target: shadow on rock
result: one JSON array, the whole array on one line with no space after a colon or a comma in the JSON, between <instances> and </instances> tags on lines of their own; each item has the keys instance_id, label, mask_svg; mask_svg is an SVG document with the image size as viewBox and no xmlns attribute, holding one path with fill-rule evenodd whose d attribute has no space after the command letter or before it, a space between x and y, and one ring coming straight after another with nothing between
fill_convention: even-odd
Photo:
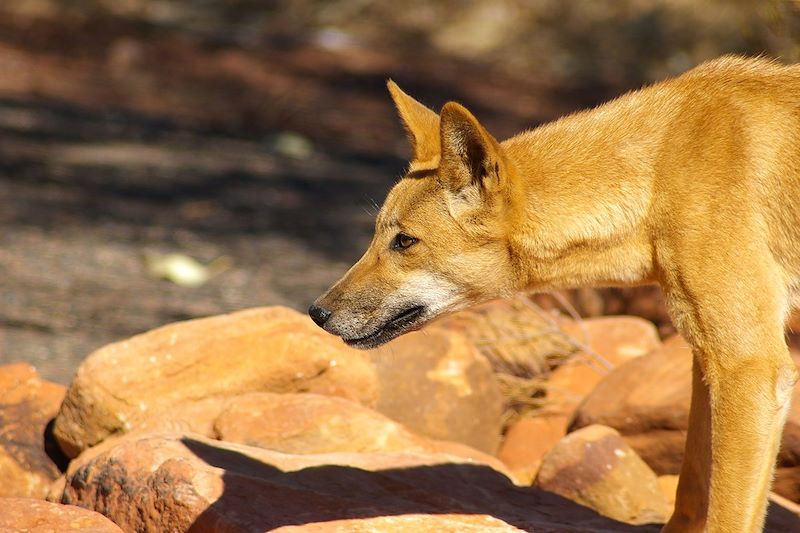
<instances>
[{"instance_id":1,"label":"shadow on rock","mask_svg":"<svg viewBox=\"0 0 800 533\"><path fill-rule=\"evenodd\" d=\"M182 443L207 464L223 470L224 490L218 499L195 519L190 531L266 531L286 525L298 525L341 520L417 514L449 514L488 515L524 530L535 531L544 528L550 531L604 531L657 532L660 526L633 526L613 521L564 498L537 489L514 486L505 476L488 467L468 464L438 464L370 471L348 466L335 465L308 467L293 471L284 471L232 450L218 448L190 438L183 438Z\"/></svg>"}]
</instances>

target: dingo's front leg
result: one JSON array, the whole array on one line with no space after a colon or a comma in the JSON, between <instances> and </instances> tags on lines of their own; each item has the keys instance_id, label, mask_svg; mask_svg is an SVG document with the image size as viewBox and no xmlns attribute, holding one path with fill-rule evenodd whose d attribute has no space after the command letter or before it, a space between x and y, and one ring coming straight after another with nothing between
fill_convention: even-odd
<instances>
[{"instance_id":1,"label":"dingo's front leg","mask_svg":"<svg viewBox=\"0 0 800 533\"><path fill-rule=\"evenodd\" d=\"M767 273L771 270L751 270L748 277L736 277L736 284L728 285L723 274L714 271L709 262L703 270L680 274L679 284L666 285L680 330L694 344L695 356L692 404L689 431L674 515L663 530L671 533L702 531L729 533L761 531L776 456L796 377L796 371L783 338L783 289Z\"/></svg>"},{"instance_id":2,"label":"dingo's front leg","mask_svg":"<svg viewBox=\"0 0 800 533\"><path fill-rule=\"evenodd\" d=\"M699 363L695 364L695 374L691 422L674 514L664 531L675 532L705 531L729 533L761 531L765 506L775 460L795 378L794 369L784 350L754 355L728 353L723 356L734 360L721 365L710 355L703 356L707 370L707 384L700 377Z\"/></svg>"},{"instance_id":3,"label":"dingo's front leg","mask_svg":"<svg viewBox=\"0 0 800 533\"><path fill-rule=\"evenodd\" d=\"M709 502L708 527L709 531L758 531L762 529L767 498L784 423L786 418L796 377L796 371L783 342L765 343L761 351L756 353L735 352L706 355L706 379L709 386L711 405L711 450L712 464ZM731 360L717 361L718 356Z\"/></svg>"}]
</instances>

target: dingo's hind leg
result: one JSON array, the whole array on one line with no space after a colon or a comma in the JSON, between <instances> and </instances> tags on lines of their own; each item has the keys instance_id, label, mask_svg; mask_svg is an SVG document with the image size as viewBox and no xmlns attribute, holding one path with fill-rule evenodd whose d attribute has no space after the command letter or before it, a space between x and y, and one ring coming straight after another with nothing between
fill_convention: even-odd
<instances>
[{"instance_id":1,"label":"dingo's hind leg","mask_svg":"<svg viewBox=\"0 0 800 533\"><path fill-rule=\"evenodd\" d=\"M703 531L708 510L708 500L711 460L711 413L708 387L703 380L701 366L695 354L693 366L692 395L689 428L676 499L675 511L664 531L692 533Z\"/></svg>"}]
</instances>

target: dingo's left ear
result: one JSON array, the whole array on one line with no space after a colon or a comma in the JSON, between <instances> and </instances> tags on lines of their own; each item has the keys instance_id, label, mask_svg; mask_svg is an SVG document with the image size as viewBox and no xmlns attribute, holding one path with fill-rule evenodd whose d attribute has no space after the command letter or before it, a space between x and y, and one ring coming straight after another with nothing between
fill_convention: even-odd
<instances>
[{"instance_id":1,"label":"dingo's left ear","mask_svg":"<svg viewBox=\"0 0 800 533\"><path fill-rule=\"evenodd\" d=\"M436 113L402 91L393 81L389 79L387 86L394 102L402 122L406 130L413 149L413 163L422 166L435 167L439 154L439 117Z\"/></svg>"},{"instance_id":2,"label":"dingo's left ear","mask_svg":"<svg viewBox=\"0 0 800 533\"><path fill-rule=\"evenodd\" d=\"M466 108L455 102L448 102L442 109L440 117L441 156L440 174L446 181L451 190L458 191L471 184L478 184L487 189L494 189L500 186L500 145Z\"/></svg>"}]
</instances>

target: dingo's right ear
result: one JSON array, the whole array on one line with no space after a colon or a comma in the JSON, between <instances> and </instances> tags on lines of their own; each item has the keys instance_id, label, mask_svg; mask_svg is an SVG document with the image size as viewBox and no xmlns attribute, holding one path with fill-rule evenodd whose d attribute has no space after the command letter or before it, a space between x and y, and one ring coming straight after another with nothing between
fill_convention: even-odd
<instances>
[{"instance_id":1,"label":"dingo's right ear","mask_svg":"<svg viewBox=\"0 0 800 533\"><path fill-rule=\"evenodd\" d=\"M415 167L426 168L435 168L438 164L440 147L439 132L439 116L433 111L403 92L393 81L389 79L387 86L394 102L402 122L406 130L413 149L413 162Z\"/></svg>"},{"instance_id":2,"label":"dingo's right ear","mask_svg":"<svg viewBox=\"0 0 800 533\"><path fill-rule=\"evenodd\" d=\"M498 143L468 110L456 102L447 102L441 111L441 161L442 173L452 190L456 192L470 185L480 184L485 188L490 189L502 187L500 167L501 149Z\"/></svg>"}]
</instances>

